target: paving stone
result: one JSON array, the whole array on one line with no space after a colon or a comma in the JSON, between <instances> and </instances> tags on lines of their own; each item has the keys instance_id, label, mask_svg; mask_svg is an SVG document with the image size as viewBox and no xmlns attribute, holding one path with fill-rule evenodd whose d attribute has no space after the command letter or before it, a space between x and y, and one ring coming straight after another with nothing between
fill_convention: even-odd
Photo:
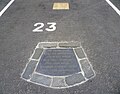
<instances>
[{"instance_id":1,"label":"paving stone","mask_svg":"<svg viewBox=\"0 0 120 94\"><path fill-rule=\"evenodd\" d=\"M76 48L75 51L77 55L80 59L85 58L85 55L82 49L83 48Z\"/></svg>"},{"instance_id":2,"label":"paving stone","mask_svg":"<svg viewBox=\"0 0 120 94\"><path fill-rule=\"evenodd\" d=\"M33 60L29 62L25 70L25 71L22 76L24 79L30 79L31 74L32 74L36 66L37 62L38 61L33 61Z\"/></svg>"},{"instance_id":3,"label":"paving stone","mask_svg":"<svg viewBox=\"0 0 120 94\"><path fill-rule=\"evenodd\" d=\"M85 77L89 79L90 78L95 75L94 74L94 73L87 59L83 60L81 60L80 63L85 74Z\"/></svg>"},{"instance_id":4,"label":"paving stone","mask_svg":"<svg viewBox=\"0 0 120 94\"><path fill-rule=\"evenodd\" d=\"M39 46L41 48L53 48L57 47L57 43L40 43Z\"/></svg>"},{"instance_id":5,"label":"paving stone","mask_svg":"<svg viewBox=\"0 0 120 94\"><path fill-rule=\"evenodd\" d=\"M52 87L65 87L65 85L64 78L62 78L54 77L53 80Z\"/></svg>"},{"instance_id":6,"label":"paving stone","mask_svg":"<svg viewBox=\"0 0 120 94\"><path fill-rule=\"evenodd\" d=\"M66 43L62 42L64 43L59 43L59 47L69 47L73 48L80 47L80 42L68 42Z\"/></svg>"},{"instance_id":7,"label":"paving stone","mask_svg":"<svg viewBox=\"0 0 120 94\"><path fill-rule=\"evenodd\" d=\"M57 76L62 76L69 75L80 72L81 71L77 60L75 55L73 49L69 48L65 49L47 49L45 50L43 55L42 55L39 63L37 67L36 72L41 73L46 75Z\"/></svg>"},{"instance_id":8,"label":"paving stone","mask_svg":"<svg viewBox=\"0 0 120 94\"><path fill-rule=\"evenodd\" d=\"M70 76L66 77L65 82L66 80L66 83L68 86L77 84L83 82L81 81L85 81L85 79L81 73L77 73L79 74L74 74Z\"/></svg>"},{"instance_id":9,"label":"paving stone","mask_svg":"<svg viewBox=\"0 0 120 94\"><path fill-rule=\"evenodd\" d=\"M41 75L37 74L33 74L31 80L33 82L47 86L50 86L51 82L51 79L52 78L48 77Z\"/></svg>"},{"instance_id":10,"label":"paving stone","mask_svg":"<svg viewBox=\"0 0 120 94\"><path fill-rule=\"evenodd\" d=\"M39 59L39 58L43 51L43 49L39 48L38 47L35 51L34 55L33 55L32 59Z\"/></svg>"}]
</instances>

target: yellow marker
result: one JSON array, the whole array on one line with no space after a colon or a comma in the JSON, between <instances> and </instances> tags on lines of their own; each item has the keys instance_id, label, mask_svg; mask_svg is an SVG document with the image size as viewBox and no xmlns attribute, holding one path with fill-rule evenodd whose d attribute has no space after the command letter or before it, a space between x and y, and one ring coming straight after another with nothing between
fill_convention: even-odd
<instances>
[{"instance_id":1,"label":"yellow marker","mask_svg":"<svg viewBox=\"0 0 120 94\"><path fill-rule=\"evenodd\" d=\"M53 6L53 10L69 10L69 3L54 3Z\"/></svg>"}]
</instances>

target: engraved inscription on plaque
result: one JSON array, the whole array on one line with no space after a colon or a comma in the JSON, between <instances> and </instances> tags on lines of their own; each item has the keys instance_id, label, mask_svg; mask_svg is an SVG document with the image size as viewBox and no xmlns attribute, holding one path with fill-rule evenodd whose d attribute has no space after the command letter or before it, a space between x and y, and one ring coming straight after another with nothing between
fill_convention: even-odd
<instances>
[{"instance_id":1,"label":"engraved inscription on plaque","mask_svg":"<svg viewBox=\"0 0 120 94\"><path fill-rule=\"evenodd\" d=\"M69 48L65 49L46 49L41 57L40 61L37 67L36 72L41 73L46 75L57 76L61 76L70 75L81 71L77 60L75 55L73 49Z\"/></svg>"}]
</instances>

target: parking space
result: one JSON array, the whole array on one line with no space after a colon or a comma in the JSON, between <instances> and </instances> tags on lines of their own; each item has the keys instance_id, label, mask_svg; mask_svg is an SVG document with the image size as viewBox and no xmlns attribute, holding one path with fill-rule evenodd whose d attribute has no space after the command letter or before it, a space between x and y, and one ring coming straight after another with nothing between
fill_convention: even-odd
<instances>
[{"instance_id":1,"label":"parking space","mask_svg":"<svg viewBox=\"0 0 120 94\"><path fill-rule=\"evenodd\" d=\"M112 7L104 0L49 0L16 0L9 8L0 18L0 66L0 93L3 94L65 94L120 94L120 63L119 65L120 57L120 22L120 17ZM60 10L53 10L54 3L58 3L67 3L63 9L63 5L58 5ZM75 49L73 46L75 46L74 41L79 42L82 46L82 48ZM52 44L53 42L60 43L58 42L74 42L71 46L65 43L57 44L57 46ZM117 3L111 0L119 9L118 1L116 0ZM42 51L46 51L44 55L41 55ZM62 65L61 62L66 63L65 67ZM35 47L38 43L42 45L37 46L37 50ZM64 76L67 78L62 78L57 76ZM81 61L78 64L78 58ZM56 62L55 65L51 62ZM40 62L40 55L42 58ZM8 3L8 1L4 1L4 2ZM67 8L69 3L69 9ZM44 47L46 49L40 49ZM65 48L62 51L61 48ZM66 77L67 74L70 77ZM91 80L89 77L93 77ZM53 87L52 89L47 87ZM51 45L52 47L53 50L51 50ZM74 69L70 68L73 66ZM5 3L1 5L4 6ZM71 55L66 55L69 53ZM75 64L73 64L72 59ZM67 67L69 65L70 69ZM50 71L50 66L52 68ZM22 78L20 77L22 73ZM87 56L87 59L84 57ZM80 64L81 66L76 65ZM89 80L86 80L87 77ZM44 45L44 43L48 43ZM71 58L68 57L71 56Z\"/></svg>"}]
</instances>

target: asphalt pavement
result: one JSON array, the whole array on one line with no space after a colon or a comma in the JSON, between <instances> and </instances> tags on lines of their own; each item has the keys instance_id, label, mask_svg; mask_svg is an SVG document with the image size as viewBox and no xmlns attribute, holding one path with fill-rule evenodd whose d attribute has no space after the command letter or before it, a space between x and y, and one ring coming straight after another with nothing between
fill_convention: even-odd
<instances>
[{"instance_id":1,"label":"asphalt pavement","mask_svg":"<svg viewBox=\"0 0 120 94\"><path fill-rule=\"evenodd\" d=\"M0 18L0 94L120 94L120 17L113 9L105 0L16 0L7 10ZM24 68L25 68L26 64L34 49L39 42L55 42L66 41L79 41L83 47L95 71L96 75L94 78L78 86L72 87L65 89L53 89L27 82L20 78ZM71 5L69 10L53 10L52 7L54 2L67 2ZM33 29L35 29L34 24L39 22L45 24L43 32L33 32ZM52 22L56 23L57 30L51 32L45 30L48 22ZM0 6L3 6L4 1L2 0L0 2ZM120 4L119 0L117 6L119 6Z\"/></svg>"},{"instance_id":2,"label":"asphalt pavement","mask_svg":"<svg viewBox=\"0 0 120 94\"><path fill-rule=\"evenodd\" d=\"M120 0L109 0L119 9L120 9Z\"/></svg>"}]
</instances>

